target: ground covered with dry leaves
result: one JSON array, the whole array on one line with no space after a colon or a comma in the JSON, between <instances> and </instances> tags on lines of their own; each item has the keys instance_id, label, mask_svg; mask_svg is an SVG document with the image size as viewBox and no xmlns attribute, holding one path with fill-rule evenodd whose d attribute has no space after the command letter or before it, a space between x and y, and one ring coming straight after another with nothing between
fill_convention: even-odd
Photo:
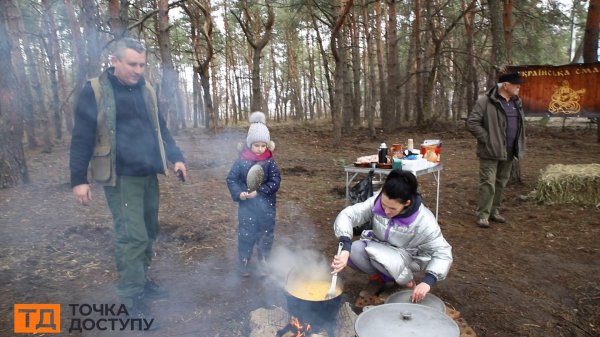
<instances>
[{"instance_id":1,"label":"ground covered with dry leaves","mask_svg":"<svg viewBox=\"0 0 600 337\"><path fill-rule=\"evenodd\" d=\"M282 183L277 206L276 249L277 254L304 255L308 252L324 260L330 259L337 249L331 223L345 204L343 163L350 164L359 156L375 154L379 143L405 143L411 137L418 143L425 139L443 139L439 221L446 238L453 247L455 260L448 278L434 287L432 292L459 311L479 336L599 336L600 329L600 205L540 204L532 197L540 171L550 164L587 164L600 162L600 144L596 143L596 127L567 124L567 129L528 123L528 154L521 164L523 181L507 188L503 211L509 222L482 229L475 226L478 172L474 140L464 129L463 123L439 126L427 134L404 129L372 139L366 130L358 130L334 144L329 127L310 125L270 125L271 135L277 146L275 157L282 173ZM188 161L189 178L182 184L173 176L161 177L161 233L156 244L152 272L153 277L170 290L170 297L152 302L152 310L161 327L157 332L87 330L69 333L69 327L74 317L68 304L104 304L119 303L113 288L116 276L112 248L112 222L100 187L93 186L93 204L84 208L73 201L69 184L68 143L58 144L50 155L31 150L27 153L31 184L0 191L0 336L13 335L13 304L18 303L61 303L62 336L249 336L249 312L258 308L285 307L280 276L240 278L236 273L237 207L231 200L225 184L225 177L237 153L236 144L245 138L246 128L220 129L216 135L204 130L184 130L175 136ZM365 276L346 269L340 276L345 285L345 299L353 304L366 280ZM435 209L435 181L432 175L418 177L426 205Z\"/></svg>"}]
</instances>

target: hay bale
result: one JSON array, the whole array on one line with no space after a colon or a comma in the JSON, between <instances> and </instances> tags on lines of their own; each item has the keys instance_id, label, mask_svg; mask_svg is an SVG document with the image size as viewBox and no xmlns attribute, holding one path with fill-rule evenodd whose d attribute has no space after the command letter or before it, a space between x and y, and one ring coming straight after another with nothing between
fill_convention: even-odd
<instances>
[{"instance_id":1,"label":"hay bale","mask_svg":"<svg viewBox=\"0 0 600 337\"><path fill-rule=\"evenodd\" d=\"M586 164L572 165L554 164L548 166L542 171L537 183L536 192L536 200L547 204L558 203L565 203L587 205L600 205L600 164Z\"/></svg>"}]
</instances>

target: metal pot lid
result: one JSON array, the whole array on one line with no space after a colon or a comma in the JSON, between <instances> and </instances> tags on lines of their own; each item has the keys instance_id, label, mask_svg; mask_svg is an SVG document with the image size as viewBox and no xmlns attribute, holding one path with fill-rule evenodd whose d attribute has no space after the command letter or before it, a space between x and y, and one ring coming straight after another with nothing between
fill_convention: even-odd
<instances>
[{"instance_id":1,"label":"metal pot lid","mask_svg":"<svg viewBox=\"0 0 600 337\"><path fill-rule=\"evenodd\" d=\"M365 311L359 315L355 322L355 331L358 337L458 337L460 333L457 323L445 314L424 305L407 303L390 303L373 307Z\"/></svg>"},{"instance_id":2,"label":"metal pot lid","mask_svg":"<svg viewBox=\"0 0 600 337\"><path fill-rule=\"evenodd\" d=\"M428 293L423 300L415 304L419 304L430 307L444 313L446 312L446 308L445 304L441 299L434 295L430 293ZM385 303L414 303L411 301L411 297L413 290L407 289L389 295L385 301Z\"/></svg>"}]
</instances>

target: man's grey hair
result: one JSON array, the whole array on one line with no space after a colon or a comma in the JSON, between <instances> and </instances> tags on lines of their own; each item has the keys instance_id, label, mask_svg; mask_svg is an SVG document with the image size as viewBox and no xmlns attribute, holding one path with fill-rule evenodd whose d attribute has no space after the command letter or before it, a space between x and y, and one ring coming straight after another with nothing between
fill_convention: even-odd
<instances>
[{"instance_id":1,"label":"man's grey hair","mask_svg":"<svg viewBox=\"0 0 600 337\"><path fill-rule=\"evenodd\" d=\"M126 49L132 49L139 53L143 53L147 50L142 43L138 40L131 38L127 37L119 40L116 43L113 55L119 59L123 59L122 58Z\"/></svg>"}]
</instances>

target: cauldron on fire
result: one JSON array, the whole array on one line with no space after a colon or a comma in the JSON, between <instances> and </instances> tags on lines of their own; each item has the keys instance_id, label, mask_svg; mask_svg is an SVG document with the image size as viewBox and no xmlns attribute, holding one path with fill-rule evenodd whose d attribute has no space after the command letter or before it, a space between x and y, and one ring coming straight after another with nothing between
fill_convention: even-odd
<instances>
[{"instance_id":1,"label":"cauldron on fire","mask_svg":"<svg viewBox=\"0 0 600 337\"><path fill-rule=\"evenodd\" d=\"M296 267L288 273L285 285L284 294L286 299L289 315L295 317L300 321L304 323L308 323L314 326L329 329L335 325L338 312L342 302L343 285L338 281L336 287L336 296L329 299L325 299L326 295L331 283L331 278L327 279L324 275L317 276L317 275L300 271Z\"/></svg>"}]
</instances>

